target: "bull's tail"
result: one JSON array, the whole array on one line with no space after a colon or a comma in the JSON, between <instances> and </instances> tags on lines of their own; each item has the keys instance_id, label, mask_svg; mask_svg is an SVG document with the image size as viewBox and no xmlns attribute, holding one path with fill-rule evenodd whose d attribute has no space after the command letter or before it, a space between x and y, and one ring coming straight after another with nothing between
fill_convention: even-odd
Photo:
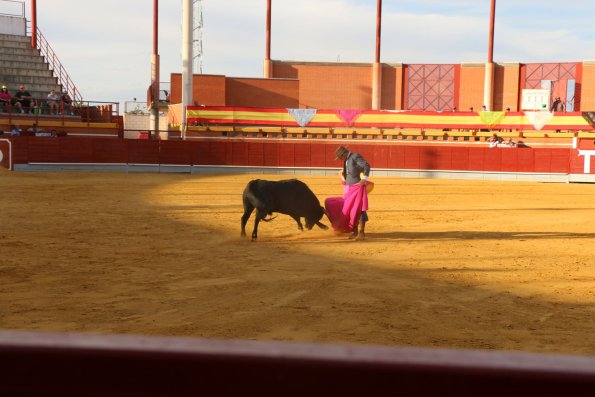
<instances>
[{"instance_id":1,"label":"bull's tail","mask_svg":"<svg viewBox=\"0 0 595 397\"><path fill-rule=\"evenodd\" d=\"M278 216L272 216L268 218L263 218L262 221L268 222L273 220ZM271 215L270 213L269 216Z\"/></svg>"}]
</instances>

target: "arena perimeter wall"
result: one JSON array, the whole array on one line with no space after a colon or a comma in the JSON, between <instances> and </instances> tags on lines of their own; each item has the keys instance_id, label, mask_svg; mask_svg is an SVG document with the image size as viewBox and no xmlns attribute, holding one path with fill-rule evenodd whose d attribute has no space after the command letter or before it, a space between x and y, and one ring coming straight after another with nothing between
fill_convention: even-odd
<instances>
[{"instance_id":1,"label":"arena perimeter wall","mask_svg":"<svg viewBox=\"0 0 595 397\"><path fill-rule=\"evenodd\" d=\"M336 147L342 144L366 157L373 167L373 175L398 175L464 178L484 178L488 175L497 175L497 179L515 179L555 181L595 181L594 169L595 145L593 140L580 140L578 148L495 148L471 146L410 145L406 143L376 142L295 140L223 138L206 138L186 141L133 140L80 137L52 138L32 137L15 137L0 141L1 161L2 166L18 170L63 169L133 170L155 172L229 172L318 174L334 174L341 166L334 154Z\"/></svg>"}]
</instances>

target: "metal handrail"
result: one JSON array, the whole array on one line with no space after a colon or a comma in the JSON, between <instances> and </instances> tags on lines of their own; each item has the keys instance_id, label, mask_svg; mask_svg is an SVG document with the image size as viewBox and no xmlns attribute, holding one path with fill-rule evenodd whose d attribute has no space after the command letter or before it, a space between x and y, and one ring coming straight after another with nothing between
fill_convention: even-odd
<instances>
[{"instance_id":1,"label":"metal handrail","mask_svg":"<svg viewBox=\"0 0 595 397\"><path fill-rule=\"evenodd\" d=\"M42 56L43 56L48 64L49 68L53 71L54 75L58 80L58 82L69 95L74 102L82 102L83 98L73 81L68 74L66 70L51 47L49 43L38 27L36 30L37 46Z\"/></svg>"},{"instance_id":2,"label":"metal handrail","mask_svg":"<svg viewBox=\"0 0 595 397\"><path fill-rule=\"evenodd\" d=\"M49 106L47 98L33 98L31 107L24 109L27 113L23 114L15 105L9 103L0 109L0 118L6 119L10 125L16 120L32 120L36 122L43 120L51 121L55 121L59 120L63 125L65 121L76 121L85 123L104 122L112 123L117 121L120 114L120 106L119 102L81 101L74 101L67 103L61 100L57 100L57 114L53 114L51 107ZM103 117L97 117L97 113L103 114Z\"/></svg>"}]
</instances>

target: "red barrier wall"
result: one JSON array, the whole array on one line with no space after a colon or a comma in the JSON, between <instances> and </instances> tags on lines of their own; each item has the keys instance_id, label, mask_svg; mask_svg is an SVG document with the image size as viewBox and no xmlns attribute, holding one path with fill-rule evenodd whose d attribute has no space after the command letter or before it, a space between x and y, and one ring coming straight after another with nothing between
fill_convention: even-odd
<instances>
[{"instance_id":1,"label":"red barrier wall","mask_svg":"<svg viewBox=\"0 0 595 397\"><path fill-rule=\"evenodd\" d=\"M10 164L11 146L9 142L5 140L0 140L0 167L6 168L10 168Z\"/></svg>"},{"instance_id":2,"label":"red barrier wall","mask_svg":"<svg viewBox=\"0 0 595 397\"><path fill-rule=\"evenodd\" d=\"M0 368L1 374L0 395L49 397L62 396L92 396L97 397L130 396L158 397L167 396L185 397L204 396L218 397L243 395L296 397L321 395L349 397L372 396L421 396L454 395L458 397L479 396L588 396L595 387L595 359L591 357L536 354L516 352L405 348L314 344L119 335L89 335L0 331Z\"/></svg>"},{"instance_id":3,"label":"red barrier wall","mask_svg":"<svg viewBox=\"0 0 595 397\"><path fill-rule=\"evenodd\" d=\"M340 143L321 141L289 142L278 140L262 141L235 139L230 138L218 140L192 141L124 140L94 138L62 138L12 137L13 164L42 163L92 163L190 165L220 165L268 167L340 168L341 162L335 159L334 151ZM346 143L348 149L361 153L377 169L435 170L460 171L560 173L584 173L585 156L579 156L579 150L568 148L494 148L471 146L406 145L387 142ZM590 140L581 142L581 150L595 150L595 144ZM9 147L6 142L0 142L4 154ZM595 159L591 158L591 168L595 173ZM8 169L7 159L2 159L2 165Z\"/></svg>"}]
</instances>

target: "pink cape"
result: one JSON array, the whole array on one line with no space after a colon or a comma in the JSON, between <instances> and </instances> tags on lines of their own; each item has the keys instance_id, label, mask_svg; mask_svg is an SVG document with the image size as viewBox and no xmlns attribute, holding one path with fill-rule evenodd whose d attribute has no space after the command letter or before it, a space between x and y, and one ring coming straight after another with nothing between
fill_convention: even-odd
<instances>
[{"instance_id":1,"label":"pink cape","mask_svg":"<svg viewBox=\"0 0 595 397\"><path fill-rule=\"evenodd\" d=\"M362 211L368 211L368 200L366 186L361 186L357 183L352 185L345 185L344 190L344 195L341 197L330 197L325 200L325 206L329 220L336 231L345 232L351 232L358 224Z\"/></svg>"}]
</instances>

